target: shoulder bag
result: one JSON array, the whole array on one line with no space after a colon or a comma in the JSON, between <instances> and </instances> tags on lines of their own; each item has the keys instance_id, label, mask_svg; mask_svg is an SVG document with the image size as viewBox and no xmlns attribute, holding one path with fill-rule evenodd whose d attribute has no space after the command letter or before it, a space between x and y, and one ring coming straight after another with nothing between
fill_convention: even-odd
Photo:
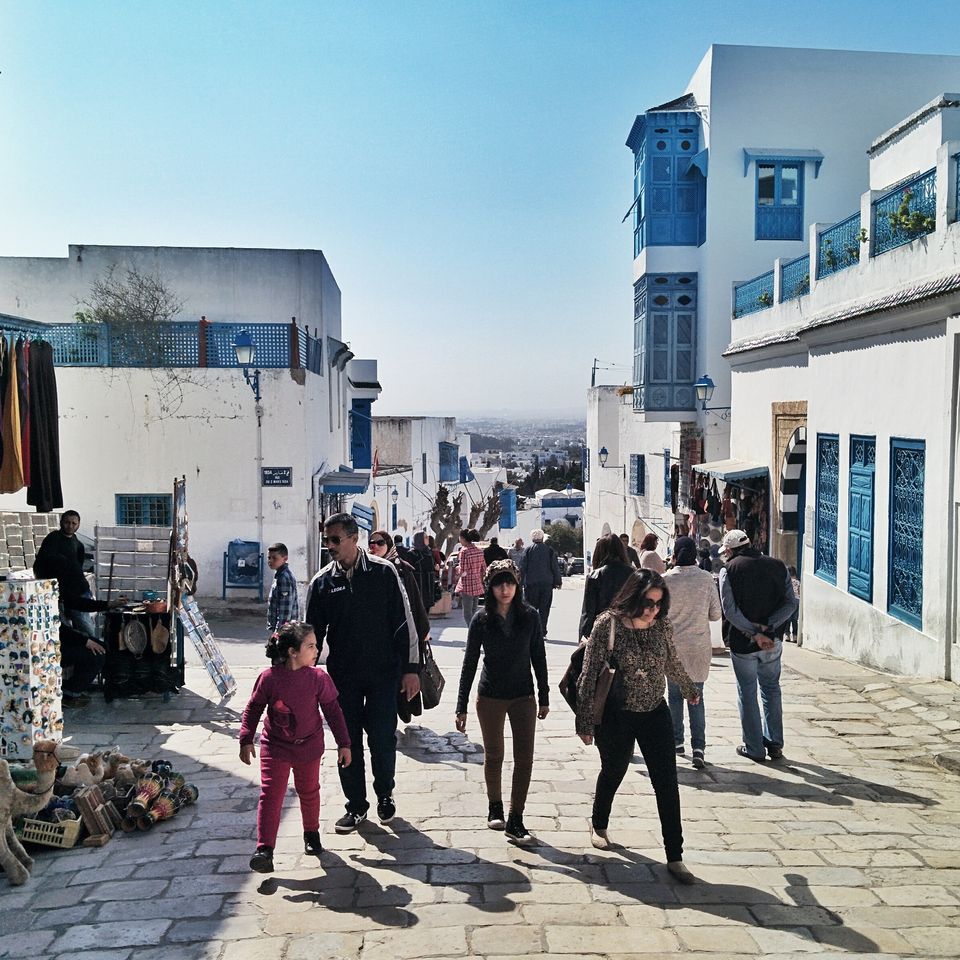
<instances>
[{"instance_id":1,"label":"shoulder bag","mask_svg":"<svg viewBox=\"0 0 960 960\"><path fill-rule=\"evenodd\" d=\"M586 646L585 642L580 644L574 652L559 684L559 691L564 699L575 713L577 708L577 693L580 677L582 672ZM594 717L602 717L604 707L617 669L610 664L615 634L615 620L611 615L610 622L610 630L607 647L607 656L597 682L595 697ZM600 723L595 718L594 723Z\"/></svg>"},{"instance_id":2,"label":"shoulder bag","mask_svg":"<svg viewBox=\"0 0 960 960\"><path fill-rule=\"evenodd\" d=\"M423 662L420 679L422 700L424 709L431 709L438 706L445 684L445 680L433 656L430 642L425 642L423 652Z\"/></svg>"},{"instance_id":3,"label":"shoulder bag","mask_svg":"<svg viewBox=\"0 0 960 960\"><path fill-rule=\"evenodd\" d=\"M612 657L612 652L614 643L616 619L611 615L610 620L610 629L607 647L607 657L601 669L596 686L594 699L592 723L598 726L602 721L604 710L616 677L617 669L616 664Z\"/></svg>"}]
</instances>

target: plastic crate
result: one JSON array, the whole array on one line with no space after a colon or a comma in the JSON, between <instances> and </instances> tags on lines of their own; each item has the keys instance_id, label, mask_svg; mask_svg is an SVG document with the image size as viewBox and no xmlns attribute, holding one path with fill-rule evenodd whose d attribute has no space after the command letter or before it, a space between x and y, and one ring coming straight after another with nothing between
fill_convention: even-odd
<instances>
[{"instance_id":1,"label":"plastic crate","mask_svg":"<svg viewBox=\"0 0 960 960\"><path fill-rule=\"evenodd\" d=\"M20 841L47 846L62 848L72 848L79 839L83 823L79 820L66 820L58 823L41 821L32 819L24 819L16 829L16 833Z\"/></svg>"}]
</instances>

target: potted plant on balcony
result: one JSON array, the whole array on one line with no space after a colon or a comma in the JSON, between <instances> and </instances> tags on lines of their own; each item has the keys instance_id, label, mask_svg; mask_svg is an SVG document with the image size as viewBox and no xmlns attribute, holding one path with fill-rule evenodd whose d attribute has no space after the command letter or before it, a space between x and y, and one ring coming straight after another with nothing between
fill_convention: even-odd
<instances>
[{"instance_id":1,"label":"potted plant on balcony","mask_svg":"<svg viewBox=\"0 0 960 960\"><path fill-rule=\"evenodd\" d=\"M921 211L913 208L911 202L914 197L914 192L910 188L906 188L902 191L900 204L896 210L887 212L886 215L893 233L903 232L912 237L932 232L935 228L935 217L928 216Z\"/></svg>"}]
</instances>

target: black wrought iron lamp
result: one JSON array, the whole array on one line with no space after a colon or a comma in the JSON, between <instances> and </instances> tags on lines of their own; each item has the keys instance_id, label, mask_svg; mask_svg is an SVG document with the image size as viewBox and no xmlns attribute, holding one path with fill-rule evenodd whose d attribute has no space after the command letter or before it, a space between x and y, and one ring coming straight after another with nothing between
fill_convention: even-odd
<instances>
[{"instance_id":1,"label":"black wrought iron lamp","mask_svg":"<svg viewBox=\"0 0 960 960\"><path fill-rule=\"evenodd\" d=\"M704 373L694 384L697 399L701 405L700 409L703 411L721 413L720 419L726 419L730 416L731 406L708 407L707 405L712 398L715 390L715 384L709 376Z\"/></svg>"},{"instance_id":2,"label":"black wrought iron lamp","mask_svg":"<svg viewBox=\"0 0 960 960\"><path fill-rule=\"evenodd\" d=\"M244 378L253 391L256 403L259 404L261 400L260 387L260 370L254 370L252 377L248 368L254 365L255 353L255 345L252 337L248 331L241 331L236 336L234 343L235 352L238 365L241 366Z\"/></svg>"}]
</instances>

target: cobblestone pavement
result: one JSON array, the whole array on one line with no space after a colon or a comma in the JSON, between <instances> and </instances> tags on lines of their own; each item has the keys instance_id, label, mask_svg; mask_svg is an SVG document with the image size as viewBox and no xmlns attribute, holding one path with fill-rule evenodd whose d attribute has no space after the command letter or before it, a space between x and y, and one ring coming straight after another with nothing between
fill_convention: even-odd
<instances>
[{"instance_id":1,"label":"cobblestone pavement","mask_svg":"<svg viewBox=\"0 0 960 960\"><path fill-rule=\"evenodd\" d=\"M666 876L655 806L642 763L633 764L614 807L610 833L622 846L603 854L590 847L586 824L599 760L573 736L572 717L558 695L540 731L526 821L541 842L521 851L486 827L479 730L472 713L466 737L453 732L453 707L465 632L457 613L437 625L434 649L449 682L442 706L400 733L396 820L387 827L368 822L357 836L337 837L330 827L343 808L331 753L323 767L324 854L319 864L301 853L299 817L293 794L288 795L273 876L252 875L247 867L255 836L256 770L239 764L235 739L239 713L263 660L253 623L215 623L226 650L240 682L238 696L219 706L202 670L189 669L189 688L172 701L98 702L68 715L68 731L80 747L118 744L129 753L168 757L201 788L199 803L148 834L118 835L105 848L39 852L33 878L21 889L0 884L0 957L90 957L103 960L396 958L635 957L960 957L960 779L933 761L960 743L960 717L953 684L896 679L787 645L785 656L786 760L760 765L739 758L734 684L728 659L717 657L707 686L708 768L699 772L680 762L687 862L702 882L681 888ZM575 578L556 597L548 655L554 689L573 646L582 580Z\"/></svg>"}]
</instances>

